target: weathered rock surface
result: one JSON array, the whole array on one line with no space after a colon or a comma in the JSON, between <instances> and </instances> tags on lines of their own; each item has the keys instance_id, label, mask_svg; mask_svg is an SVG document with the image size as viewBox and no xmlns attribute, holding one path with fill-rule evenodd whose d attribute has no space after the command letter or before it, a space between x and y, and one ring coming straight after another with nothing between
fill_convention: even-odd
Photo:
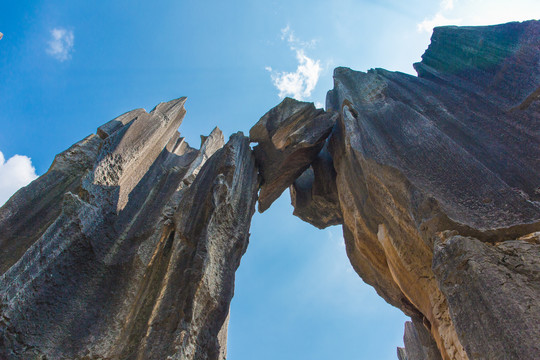
<instances>
[{"instance_id":1,"label":"weathered rock surface","mask_svg":"<svg viewBox=\"0 0 540 360\"><path fill-rule=\"evenodd\" d=\"M540 233L535 233L517 240L509 240L495 244L486 243L474 238L445 233L440 241L436 243L434 251L433 267L438 283L448 302L452 318L458 334L463 334L462 341L471 359L536 359L540 353L540 259Z\"/></svg>"},{"instance_id":2,"label":"weathered rock surface","mask_svg":"<svg viewBox=\"0 0 540 360\"><path fill-rule=\"evenodd\" d=\"M293 214L305 221L321 229L325 228L331 225L337 225L342 223L342 216L339 204L336 182L336 173L334 169L331 156L325 146L317 156L309 168L296 179L290 188L291 202L294 208Z\"/></svg>"},{"instance_id":3,"label":"weathered rock surface","mask_svg":"<svg viewBox=\"0 0 540 360\"><path fill-rule=\"evenodd\" d=\"M224 359L228 312L234 286L234 273L247 246L251 216L254 212L258 182L255 161L247 137L236 133L225 146L222 133L217 128L206 138L200 150L190 148L177 131L185 112L184 98L159 105L150 113L138 110L125 114L100 128L98 136L92 135L58 156L48 173L17 193L2 209L2 228L15 229L2 239L7 248L16 236L17 227L29 226L27 213L32 204L40 205L46 216L20 246L23 255L16 259L12 253L2 253L2 264L14 263L0 279L0 358L17 359L110 359Z\"/></svg>"},{"instance_id":4,"label":"weathered rock surface","mask_svg":"<svg viewBox=\"0 0 540 360\"><path fill-rule=\"evenodd\" d=\"M81 186L81 181L86 172L91 169L97 157L102 141L97 135L90 135L56 157L49 171L11 197L4 206L0 207L0 275L8 270L24 253L45 231L61 213L63 195L68 192L77 193Z\"/></svg>"},{"instance_id":5,"label":"weathered rock surface","mask_svg":"<svg viewBox=\"0 0 540 360\"><path fill-rule=\"evenodd\" d=\"M533 100L540 83L540 21L495 26L470 28L444 27L435 30L430 46L417 66L419 77L377 69L364 73L338 67L334 74L335 87L327 96L327 108L341 113L337 125L331 136L329 149L333 159L348 255L356 271L390 303L412 316L422 318L437 344L443 359L490 358L486 353L477 352L474 343L480 341L500 350L499 357L510 359L535 358L532 348L516 357L515 349L504 350L506 336L514 336L515 341L529 335L525 330L518 334L510 327L497 329L507 335L489 338L482 337L483 330L477 327L458 327L460 309L468 307L465 311L502 306L504 300L486 296L483 306L465 290L459 294L469 299L469 304L449 300L449 290L440 286L443 272L432 272L432 263L436 234L447 229L489 243L511 240L540 229L540 208L538 188L540 184L540 105Z\"/></svg>"},{"instance_id":6,"label":"weathered rock surface","mask_svg":"<svg viewBox=\"0 0 540 360\"><path fill-rule=\"evenodd\" d=\"M495 338L494 334L504 332L517 343L522 336L536 336L539 324L530 332L514 330L509 324L494 327L493 337L486 341L485 333L472 325L476 315L468 314L478 308L501 307L508 295L476 297L466 295L469 288L485 288L468 273L468 278L476 284L463 285L457 294L469 298L469 303L458 297L450 302L450 289L458 289L457 285L444 288L442 278L452 273L451 260L444 258L445 264L432 268L435 244L441 232L451 230L464 237L471 236L486 244L509 241L540 229L540 108L538 101L540 77L540 21L484 27L451 27L437 28L421 63L415 64L419 77L378 69L365 73L339 67L334 73L334 88L327 95L328 114L340 113L328 140L328 149L319 153L301 175L288 176L283 183L297 177L290 189L295 215L321 228L342 222L348 256L358 274L389 302L416 320L414 329L409 326L406 332L407 345L401 355L410 359L439 358L447 359L488 358L496 350L499 357L511 359L534 358L538 352L528 344L520 351L503 349L506 343L503 336ZM274 154L275 148L259 146L257 156L265 182L271 184L270 168L277 175L284 173L271 166L282 163ZM523 285L511 280L513 285L524 289L516 301L529 304L529 299L540 299L531 267ZM276 198L281 191L270 191L262 187L259 208L263 210L272 202L265 200L271 192ZM278 122L272 133L287 133L287 127ZM271 115L277 119L288 114L285 106L272 109L284 113ZM268 138L252 136L252 140L270 144ZM530 249L516 248L514 252L531 254ZM498 278L494 275L483 281L497 283ZM537 314L536 305L527 305ZM294 141L301 142L296 131ZM491 324L497 323L495 312ZM527 316L521 308L521 316Z\"/></svg>"},{"instance_id":7,"label":"weathered rock surface","mask_svg":"<svg viewBox=\"0 0 540 360\"><path fill-rule=\"evenodd\" d=\"M302 102L286 97L280 104L265 114L250 131L250 140L259 144L253 148L262 178L262 183L259 198L259 211L263 212L305 171L316 158L323 146L325 140L329 135L337 117L337 113L328 113L321 109L316 109L313 103Z\"/></svg>"},{"instance_id":8,"label":"weathered rock surface","mask_svg":"<svg viewBox=\"0 0 540 360\"><path fill-rule=\"evenodd\" d=\"M327 111L289 98L265 114L250 131L250 139L235 133L226 145L217 127L196 150L187 145L177 131L185 113L183 98L159 105L151 112L134 110L100 127L97 131L58 156L48 172L12 197L0 210L0 359L225 359L228 309L233 294L234 273L247 246L250 222L259 190L259 211L263 212L289 187L295 215L319 228L342 224L347 254L355 271L391 304L413 318L405 325L404 348L397 348L400 360L501 359L537 359L540 352L540 141L540 21L484 27L437 27L421 63L415 64L418 77L376 68L365 73L339 67L334 73L334 89L327 94ZM251 152L249 141L259 143Z\"/></svg>"},{"instance_id":9,"label":"weathered rock surface","mask_svg":"<svg viewBox=\"0 0 540 360\"><path fill-rule=\"evenodd\" d=\"M439 350L430 333L422 323L420 319L413 318L413 321L409 321L405 323L404 337L403 337L405 348L398 351L398 358L401 357L407 360L440 360L441 358Z\"/></svg>"}]
</instances>

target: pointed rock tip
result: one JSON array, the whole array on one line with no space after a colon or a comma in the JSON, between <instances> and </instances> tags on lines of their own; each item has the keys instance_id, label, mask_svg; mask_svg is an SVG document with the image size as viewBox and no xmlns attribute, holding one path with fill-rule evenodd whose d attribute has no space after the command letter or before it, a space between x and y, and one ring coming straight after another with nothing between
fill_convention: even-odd
<instances>
[{"instance_id":1,"label":"pointed rock tip","mask_svg":"<svg viewBox=\"0 0 540 360\"><path fill-rule=\"evenodd\" d=\"M217 126L209 133L211 134L207 135L200 134L201 142L200 146L202 147L209 137L210 138L216 138L216 137L221 139L224 144L224 136L222 131Z\"/></svg>"},{"instance_id":2,"label":"pointed rock tip","mask_svg":"<svg viewBox=\"0 0 540 360\"><path fill-rule=\"evenodd\" d=\"M341 75L343 75L355 71L348 67L344 67L340 66L341 67L337 67L334 69L333 76L334 78L338 77Z\"/></svg>"},{"instance_id":3,"label":"pointed rock tip","mask_svg":"<svg viewBox=\"0 0 540 360\"><path fill-rule=\"evenodd\" d=\"M123 113L123 114L104 124L97 128L96 134L103 139L105 139L124 126L135 119L140 115L147 112L144 108L139 108Z\"/></svg>"},{"instance_id":4,"label":"pointed rock tip","mask_svg":"<svg viewBox=\"0 0 540 360\"><path fill-rule=\"evenodd\" d=\"M157 111L162 112L160 113L166 114L180 107L183 107L187 99L188 98L184 96L179 98L171 100L167 102L162 102L155 106L153 110L150 113Z\"/></svg>"},{"instance_id":5,"label":"pointed rock tip","mask_svg":"<svg viewBox=\"0 0 540 360\"><path fill-rule=\"evenodd\" d=\"M200 135L201 140L200 149L202 149L208 146L216 146L218 143L218 147L222 147L225 143L223 132L216 126L210 133L209 135Z\"/></svg>"},{"instance_id":6,"label":"pointed rock tip","mask_svg":"<svg viewBox=\"0 0 540 360\"><path fill-rule=\"evenodd\" d=\"M218 126L215 126L215 127L211 132L209 136L213 135L214 134L223 134L223 132L221 130Z\"/></svg>"}]
</instances>

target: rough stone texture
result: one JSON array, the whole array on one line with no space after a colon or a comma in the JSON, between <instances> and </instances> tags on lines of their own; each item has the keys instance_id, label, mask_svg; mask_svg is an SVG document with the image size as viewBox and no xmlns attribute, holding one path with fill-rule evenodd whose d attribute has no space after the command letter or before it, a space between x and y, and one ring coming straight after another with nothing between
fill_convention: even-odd
<instances>
[{"instance_id":1,"label":"rough stone texture","mask_svg":"<svg viewBox=\"0 0 540 360\"><path fill-rule=\"evenodd\" d=\"M407 360L440 360L441 356L436 344L431 336L429 332L423 324L420 319L413 318L413 321L409 321L405 323L404 338L403 338L405 346L404 352Z\"/></svg>"},{"instance_id":2,"label":"rough stone texture","mask_svg":"<svg viewBox=\"0 0 540 360\"><path fill-rule=\"evenodd\" d=\"M77 193L81 186L81 180L85 173L91 169L98 154L102 141L97 135L91 135L57 156L48 171L30 184L17 192L0 209L0 275L8 270L45 231L61 213L63 195L68 192Z\"/></svg>"},{"instance_id":3,"label":"rough stone texture","mask_svg":"<svg viewBox=\"0 0 540 360\"><path fill-rule=\"evenodd\" d=\"M0 359L224 359L229 306L234 286L234 273L247 246L250 222L255 206L258 183L255 161L247 137L236 133L225 146L221 131L217 128L206 138L199 151L190 147L176 131L185 113L184 98L158 105L150 114L137 109L99 128L99 136L92 135L58 156L48 173L14 195L1 209L2 249L16 248L18 253L2 252L1 263L8 269L0 279ZM17 244L17 230L30 227L22 244ZM39 219L38 226L32 227L34 217Z\"/></svg>"},{"instance_id":4,"label":"rough stone texture","mask_svg":"<svg viewBox=\"0 0 540 360\"><path fill-rule=\"evenodd\" d=\"M540 21L485 27L445 27L435 29L430 47L416 66L419 77L378 69L364 73L338 67L334 74L334 89L328 93L327 108L341 113L331 137L329 149L333 159L347 251L353 267L366 282L374 286L379 294L409 315L423 319L437 344L443 359L481 358L471 341L503 345L501 339L481 337L482 330L473 327L464 332L462 327L453 326L459 312L451 307L465 307L457 302L449 302L431 267L436 236L440 231L453 230L464 236L473 236L488 243L509 240L540 229L540 131L540 105L536 100L540 78ZM485 306L470 300L468 312L476 308L500 306L495 297L485 297ZM525 343L526 331L516 334L509 328L509 332ZM508 359L524 358L509 355Z\"/></svg>"},{"instance_id":5,"label":"rough stone texture","mask_svg":"<svg viewBox=\"0 0 540 360\"><path fill-rule=\"evenodd\" d=\"M434 251L433 267L440 287L447 299L454 324L470 358L479 359L516 359L531 360L538 359L540 351L540 232L517 240L510 240L495 244L489 244L474 238L445 233L441 241L436 244Z\"/></svg>"},{"instance_id":6,"label":"rough stone texture","mask_svg":"<svg viewBox=\"0 0 540 360\"><path fill-rule=\"evenodd\" d=\"M328 113L321 109L315 109L313 103L302 102L286 97L280 104L269 111L250 129L250 141L259 143L254 150L262 180L258 208L260 212L265 211L310 165L315 159L322 148L325 140L329 136L338 114Z\"/></svg>"},{"instance_id":7,"label":"rough stone texture","mask_svg":"<svg viewBox=\"0 0 540 360\"><path fill-rule=\"evenodd\" d=\"M325 228L331 225L337 225L342 223L342 216L339 204L336 182L336 173L334 169L331 156L325 146L315 159L310 167L299 177L294 182L290 187L291 202L294 208L293 214L305 221L321 229Z\"/></svg>"},{"instance_id":8,"label":"rough stone texture","mask_svg":"<svg viewBox=\"0 0 540 360\"><path fill-rule=\"evenodd\" d=\"M398 346L397 351L398 360L408 360L408 357L405 348L399 347Z\"/></svg>"}]
</instances>

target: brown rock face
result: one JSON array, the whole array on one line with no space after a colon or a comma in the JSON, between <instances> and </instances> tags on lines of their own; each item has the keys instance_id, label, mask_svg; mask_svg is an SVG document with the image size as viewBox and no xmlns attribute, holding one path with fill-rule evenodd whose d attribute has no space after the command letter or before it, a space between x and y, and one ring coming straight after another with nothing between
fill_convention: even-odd
<instances>
[{"instance_id":1,"label":"brown rock face","mask_svg":"<svg viewBox=\"0 0 540 360\"><path fill-rule=\"evenodd\" d=\"M540 352L540 159L540 21L482 27L437 27L421 63L415 64L419 77L377 69L364 73L340 67L334 71L334 89L327 94L327 111L289 98L265 114L250 131L250 139L235 133L225 145L221 131L216 128L197 150L186 144L176 131L184 116L184 98L160 104L150 114L141 109L126 113L56 157L50 171L14 195L0 210L0 359L224 359L229 306L233 293L235 272L248 243L249 226L260 187L259 210L264 211L289 186L295 215L320 228L341 223L348 256L355 271L389 303L412 317L405 325L404 348L397 348L399 360L502 359L537 359ZM259 144L251 151L249 141Z\"/></svg>"},{"instance_id":2,"label":"brown rock face","mask_svg":"<svg viewBox=\"0 0 540 360\"><path fill-rule=\"evenodd\" d=\"M490 27L464 28L449 27L436 29L430 46L417 66L419 77L377 69L364 74L340 67L334 72L335 88L328 93L327 106L341 114L330 140L330 152L333 158L348 254L354 267L363 279L374 286L385 299L411 316L423 318L444 359L479 359L483 358L532 359L539 353L532 346L519 352L504 340L507 336L526 343L525 337L540 335L538 322L526 331L515 331L512 326L490 324L494 334L487 336L474 320L479 308L512 307L513 299L486 294L498 277L479 277L491 285L481 285L471 275L463 283L472 288L453 286L445 280L447 275L456 281L455 272L463 266L455 261L460 251L448 249L442 264L437 261L432 265L437 233L454 229L459 235L476 237L479 244L511 240L540 229L540 206L537 189L540 182L540 108L537 102L527 100L534 95L540 83L540 22L532 21ZM530 309L538 315L539 292L529 301L535 279L531 277L524 280L528 290L518 302L532 302ZM470 293L473 287L483 293L481 301ZM516 247L516 256L526 249ZM456 291L462 298L451 297ZM484 245L487 252L494 245ZM521 316L527 315L522 307Z\"/></svg>"},{"instance_id":3,"label":"brown rock face","mask_svg":"<svg viewBox=\"0 0 540 360\"><path fill-rule=\"evenodd\" d=\"M312 159L311 165L291 186L291 198L297 216L319 227L342 223L348 256L357 273L386 300L415 319L415 326L409 325L405 333L406 347L398 355L410 359L524 359L534 359L539 351L526 339L539 339L540 327L538 319L540 297L535 276L540 257L533 256L535 246L513 246L504 256L525 261L523 277L496 265L502 251L483 260L479 253L495 251L492 244L501 242L507 246L516 238L540 230L540 108L537 101L540 82L540 21L485 27L448 27L436 29L422 62L415 64L419 77L377 69L364 73L338 67L334 74L334 88L327 95L327 111L340 114L328 140L328 148ZM451 230L462 236L454 245L435 245L443 232ZM491 294L503 281L504 276L509 277L508 293ZM521 331L510 322L526 317L527 331ZM271 160L259 162L263 174L276 163ZM257 157L272 159L270 150L260 147ZM507 309L493 312L481 321L475 320L493 307ZM485 250L467 247L464 239L483 245ZM470 263L477 257L482 267L471 266L465 271L463 262ZM477 324L484 324L490 331L479 330ZM284 127L271 130L277 134L286 131ZM514 349L522 339L524 344L520 350ZM469 295L470 291L481 292L480 296ZM462 273L463 281L452 275ZM294 141L301 142L300 137L295 133ZM302 131L307 139L309 128Z\"/></svg>"},{"instance_id":4,"label":"brown rock face","mask_svg":"<svg viewBox=\"0 0 540 360\"><path fill-rule=\"evenodd\" d=\"M95 359L99 358L132 359L225 359L225 345L228 310L234 287L234 273L247 246L250 222L254 209L258 184L254 158L247 137L235 133L226 145L220 130L216 129L206 138L199 151L188 146L177 131L184 115L184 98L159 105L150 113L138 110L126 114L100 128L98 136L90 136L58 156L48 173L17 193L2 209L2 228L14 231L3 232L2 243L6 249L15 248L16 252L2 252L2 262L8 270L0 279L0 358L21 359ZM13 244L17 229L24 227L32 217L39 217L38 227L25 232L24 242ZM32 204L38 204L31 213Z\"/></svg>"},{"instance_id":5,"label":"brown rock face","mask_svg":"<svg viewBox=\"0 0 540 360\"><path fill-rule=\"evenodd\" d=\"M327 113L321 109L315 109L313 103L301 102L287 97L277 106L264 115L250 131L250 141L259 143L254 149L262 180L261 190L259 196L259 211L263 212L304 172L317 157L337 118L337 114Z\"/></svg>"}]
</instances>

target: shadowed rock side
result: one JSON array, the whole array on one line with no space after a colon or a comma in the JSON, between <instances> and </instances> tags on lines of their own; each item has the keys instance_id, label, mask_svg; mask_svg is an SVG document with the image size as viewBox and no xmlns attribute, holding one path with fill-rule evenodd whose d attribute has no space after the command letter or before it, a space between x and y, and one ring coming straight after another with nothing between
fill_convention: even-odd
<instances>
[{"instance_id":1,"label":"shadowed rock side","mask_svg":"<svg viewBox=\"0 0 540 360\"><path fill-rule=\"evenodd\" d=\"M321 109L316 109L313 103L302 102L286 97L281 103L264 115L250 131L250 141L259 143L254 150L262 180L261 188L259 196L259 211L263 212L305 171L316 158L323 146L325 140L329 135L337 117L337 113L328 113Z\"/></svg>"},{"instance_id":2,"label":"shadowed rock side","mask_svg":"<svg viewBox=\"0 0 540 360\"><path fill-rule=\"evenodd\" d=\"M342 223L342 216L339 204L336 182L336 173L334 169L331 156L325 146L317 156L309 168L298 178L294 182L290 189L291 202L294 208L294 215L311 224L321 229L325 228L331 225L337 225Z\"/></svg>"},{"instance_id":3,"label":"shadowed rock side","mask_svg":"<svg viewBox=\"0 0 540 360\"><path fill-rule=\"evenodd\" d=\"M2 233L2 249L17 248L17 252L2 252L1 263L8 269L0 279L0 358L15 359L165 359L224 359L228 310L234 287L234 273L247 246L250 222L256 199L257 173L247 137L236 133L225 146L221 131L217 128L207 137L199 150L189 147L177 131L185 112L183 98L159 105L150 113L140 110L129 112L99 128L98 133L85 139L57 157L49 172L15 194L0 210ZM29 227L21 244L17 242L17 230ZM33 228L32 217L38 218L37 226Z\"/></svg>"},{"instance_id":4,"label":"shadowed rock side","mask_svg":"<svg viewBox=\"0 0 540 360\"><path fill-rule=\"evenodd\" d=\"M440 288L447 299L452 317L458 334L467 334L463 342L467 352L471 358L500 359L536 359L540 353L539 331L540 323L540 232L514 240L507 240L494 245L486 243L474 238L455 235L450 232L444 234L436 244L434 251L433 268Z\"/></svg>"},{"instance_id":5,"label":"shadowed rock side","mask_svg":"<svg viewBox=\"0 0 540 360\"><path fill-rule=\"evenodd\" d=\"M81 180L87 171L91 170L98 154L102 141L97 135L91 135L57 156L47 173L41 176L30 184L17 192L0 209L0 275L8 270L43 233L55 220L61 214L63 195L68 192L77 194L81 186Z\"/></svg>"}]
</instances>

